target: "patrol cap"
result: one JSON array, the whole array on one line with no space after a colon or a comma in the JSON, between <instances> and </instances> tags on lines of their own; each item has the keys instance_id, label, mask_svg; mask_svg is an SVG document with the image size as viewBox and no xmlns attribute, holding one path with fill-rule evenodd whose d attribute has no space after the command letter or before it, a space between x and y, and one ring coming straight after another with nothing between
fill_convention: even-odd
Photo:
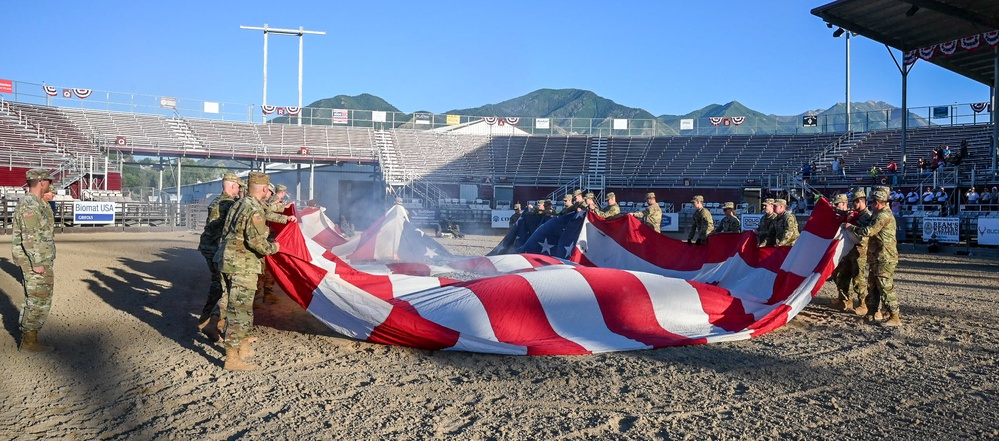
<instances>
[{"instance_id":1,"label":"patrol cap","mask_svg":"<svg viewBox=\"0 0 999 441\"><path fill-rule=\"evenodd\" d=\"M605 200L608 200L613 197L614 198L616 198L616 196L614 192L609 192L605 194Z\"/></svg>"},{"instance_id":2,"label":"patrol cap","mask_svg":"<svg viewBox=\"0 0 999 441\"><path fill-rule=\"evenodd\" d=\"M564 201L570 201L573 199L573 195L569 194L565 194L563 198Z\"/></svg>"},{"instance_id":3,"label":"patrol cap","mask_svg":"<svg viewBox=\"0 0 999 441\"><path fill-rule=\"evenodd\" d=\"M275 193L275 187L273 183L269 183L267 186L271 193Z\"/></svg>"},{"instance_id":4,"label":"patrol cap","mask_svg":"<svg viewBox=\"0 0 999 441\"><path fill-rule=\"evenodd\" d=\"M692 198L691 202L704 202L704 199L702 195L696 195Z\"/></svg>"},{"instance_id":5,"label":"patrol cap","mask_svg":"<svg viewBox=\"0 0 999 441\"><path fill-rule=\"evenodd\" d=\"M275 187L276 191L275 192L287 191L287 186L286 186L282 184L277 184Z\"/></svg>"},{"instance_id":6,"label":"patrol cap","mask_svg":"<svg viewBox=\"0 0 999 441\"><path fill-rule=\"evenodd\" d=\"M767 198L763 201L763 205L775 205L775 199L771 198Z\"/></svg>"},{"instance_id":7,"label":"patrol cap","mask_svg":"<svg viewBox=\"0 0 999 441\"><path fill-rule=\"evenodd\" d=\"M250 172L248 176L247 181L248 185L267 185L271 182L269 176L264 173L258 172Z\"/></svg>"},{"instance_id":8,"label":"patrol cap","mask_svg":"<svg viewBox=\"0 0 999 441\"><path fill-rule=\"evenodd\" d=\"M735 209L735 206L733 202L725 202L722 207L722 209Z\"/></svg>"},{"instance_id":9,"label":"patrol cap","mask_svg":"<svg viewBox=\"0 0 999 441\"><path fill-rule=\"evenodd\" d=\"M595 197L594 193L590 192L588 192L585 194L585 198L588 199L595 199Z\"/></svg>"},{"instance_id":10,"label":"patrol cap","mask_svg":"<svg viewBox=\"0 0 999 441\"><path fill-rule=\"evenodd\" d=\"M656 196L654 192L647 192L645 196L646 199L652 199L656 198Z\"/></svg>"},{"instance_id":11,"label":"patrol cap","mask_svg":"<svg viewBox=\"0 0 999 441\"><path fill-rule=\"evenodd\" d=\"M48 170L39 168L37 169L31 169L26 172L26 180L47 180L51 181L53 180Z\"/></svg>"},{"instance_id":12,"label":"patrol cap","mask_svg":"<svg viewBox=\"0 0 999 441\"><path fill-rule=\"evenodd\" d=\"M874 191L872 195L873 200L881 202L887 202L889 198L888 192L881 188Z\"/></svg>"},{"instance_id":13,"label":"patrol cap","mask_svg":"<svg viewBox=\"0 0 999 441\"><path fill-rule=\"evenodd\" d=\"M781 206L785 206L787 205L787 201L784 199L775 199L774 201L774 205Z\"/></svg>"},{"instance_id":14,"label":"patrol cap","mask_svg":"<svg viewBox=\"0 0 999 441\"><path fill-rule=\"evenodd\" d=\"M240 178L234 173L229 172L231 173L226 173L224 174L222 179L223 181L227 181L237 183L237 184L241 182Z\"/></svg>"},{"instance_id":15,"label":"patrol cap","mask_svg":"<svg viewBox=\"0 0 999 441\"><path fill-rule=\"evenodd\" d=\"M538 199L540 200L537 200L536 204L540 206L541 205L547 205L547 200L543 199Z\"/></svg>"},{"instance_id":16,"label":"patrol cap","mask_svg":"<svg viewBox=\"0 0 999 441\"><path fill-rule=\"evenodd\" d=\"M514 210L518 210L522 209L521 204L517 203L518 204L514 204L513 207Z\"/></svg>"},{"instance_id":17,"label":"patrol cap","mask_svg":"<svg viewBox=\"0 0 999 441\"><path fill-rule=\"evenodd\" d=\"M834 196L833 200L833 204L846 203L850 202L849 201L846 194L842 193L839 193Z\"/></svg>"},{"instance_id":18,"label":"patrol cap","mask_svg":"<svg viewBox=\"0 0 999 441\"><path fill-rule=\"evenodd\" d=\"M852 196L852 200L855 201L861 199L866 199L867 197L866 193L863 188L859 188L854 191L854 192Z\"/></svg>"},{"instance_id":19,"label":"patrol cap","mask_svg":"<svg viewBox=\"0 0 999 441\"><path fill-rule=\"evenodd\" d=\"M583 193L581 189L576 189L573 193L572 192L573 196L582 195Z\"/></svg>"}]
</instances>

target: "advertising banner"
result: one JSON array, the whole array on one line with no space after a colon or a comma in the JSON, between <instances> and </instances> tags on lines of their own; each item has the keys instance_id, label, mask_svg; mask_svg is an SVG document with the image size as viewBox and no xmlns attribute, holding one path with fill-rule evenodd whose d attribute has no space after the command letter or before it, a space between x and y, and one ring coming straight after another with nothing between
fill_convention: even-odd
<instances>
[{"instance_id":1,"label":"advertising banner","mask_svg":"<svg viewBox=\"0 0 999 441\"><path fill-rule=\"evenodd\" d=\"M12 94L13 92L13 85L12 80L10 80L0 79L0 93Z\"/></svg>"},{"instance_id":2,"label":"advertising banner","mask_svg":"<svg viewBox=\"0 0 999 441\"><path fill-rule=\"evenodd\" d=\"M960 224L958 218L924 218L923 223L922 235L923 241L928 241L935 233L938 242L943 243L959 243L959 238Z\"/></svg>"},{"instance_id":3,"label":"advertising banner","mask_svg":"<svg viewBox=\"0 0 999 441\"><path fill-rule=\"evenodd\" d=\"M757 230L759 226L761 220L764 214L744 214L741 218L741 223L743 231L752 230Z\"/></svg>"},{"instance_id":4,"label":"advertising banner","mask_svg":"<svg viewBox=\"0 0 999 441\"><path fill-rule=\"evenodd\" d=\"M496 228L509 229L509 220L515 212L514 210L492 210L491 221L491 227Z\"/></svg>"},{"instance_id":5,"label":"advertising banner","mask_svg":"<svg viewBox=\"0 0 999 441\"><path fill-rule=\"evenodd\" d=\"M675 232L679 231L679 213L662 213L661 231Z\"/></svg>"},{"instance_id":6,"label":"advertising banner","mask_svg":"<svg viewBox=\"0 0 999 441\"><path fill-rule=\"evenodd\" d=\"M540 129L550 129L550 118L536 118L535 121L535 128Z\"/></svg>"},{"instance_id":7,"label":"advertising banner","mask_svg":"<svg viewBox=\"0 0 999 441\"><path fill-rule=\"evenodd\" d=\"M680 122L680 130L693 130L694 128L694 119L681 119Z\"/></svg>"},{"instance_id":8,"label":"advertising banner","mask_svg":"<svg viewBox=\"0 0 999 441\"><path fill-rule=\"evenodd\" d=\"M979 217L978 220L977 235L979 245L999 245L999 218L993 218Z\"/></svg>"},{"instance_id":9,"label":"advertising banner","mask_svg":"<svg viewBox=\"0 0 999 441\"><path fill-rule=\"evenodd\" d=\"M344 109L333 109L332 118L332 124L347 124L348 120L348 110Z\"/></svg>"},{"instance_id":10,"label":"advertising banner","mask_svg":"<svg viewBox=\"0 0 999 441\"><path fill-rule=\"evenodd\" d=\"M113 224L115 220L116 203L112 202L93 202L75 201L73 205L74 211L74 224Z\"/></svg>"},{"instance_id":11,"label":"advertising banner","mask_svg":"<svg viewBox=\"0 0 999 441\"><path fill-rule=\"evenodd\" d=\"M459 125L461 116L459 115L450 115L450 114L446 116L446 124L449 125Z\"/></svg>"}]
</instances>

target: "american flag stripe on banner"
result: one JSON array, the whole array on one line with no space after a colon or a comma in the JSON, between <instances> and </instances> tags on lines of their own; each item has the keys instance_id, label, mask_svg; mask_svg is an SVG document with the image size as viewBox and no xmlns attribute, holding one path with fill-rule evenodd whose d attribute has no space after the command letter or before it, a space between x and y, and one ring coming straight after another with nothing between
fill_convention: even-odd
<instances>
[{"instance_id":1,"label":"american flag stripe on banner","mask_svg":"<svg viewBox=\"0 0 999 441\"><path fill-rule=\"evenodd\" d=\"M357 269L311 237L324 237L317 210L301 216L301 223L277 226L281 253L267 257L276 278L288 294L317 318L343 335L365 341L435 350L450 350L523 355L585 354L749 339L781 327L808 304L843 255L853 246L853 235L845 236L841 220L823 198L818 204L795 247L758 249L752 233L715 235L699 247L658 235L628 216L608 221L591 214L563 219L584 223L580 229L565 228L573 237L572 263L548 255L516 254L471 258L433 264L399 261L382 264L383 275ZM493 275L463 281L403 272L430 273L450 269ZM390 211L385 218L401 219ZM385 221L372 228L385 228ZM367 237L380 237L376 231Z\"/></svg>"}]
</instances>

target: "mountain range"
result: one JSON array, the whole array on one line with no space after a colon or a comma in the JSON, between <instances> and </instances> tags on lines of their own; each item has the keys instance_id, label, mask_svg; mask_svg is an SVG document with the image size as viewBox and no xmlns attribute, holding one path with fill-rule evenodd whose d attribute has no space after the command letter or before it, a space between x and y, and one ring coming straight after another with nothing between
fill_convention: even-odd
<instances>
[{"instance_id":1,"label":"mountain range","mask_svg":"<svg viewBox=\"0 0 999 441\"><path fill-rule=\"evenodd\" d=\"M845 130L845 107L842 102L825 109L807 110L795 115L781 115L765 114L747 107L735 100L724 104L712 104L682 115L655 115L643 109L624 106L591 91L578 89L540 89L499 103L470 108L449 110L443 114L479 116L511 116L533 118L582 118L604 120L621 118L629 119L632 129L652 129L653 125L658 135L679 134L680 120L693 119L746 117L744 125L723 127L726 134L755 133L808 133ZM303 121L314 119L328 124L332 109L365 110L400 112L396 107L380 97L365 93L357 96L340 95L315 101L303 109ZM897 128L902 118L899 108L884 102L867 101L851 103L851 122L855 130L863 130L884 128L888 119ZM813 115L818 117L818 127L801 127L802 116ZM910 112L910 121L914 121L913 126L925 126L930 123L924 118ZM288 117L278 117L272 122L285 122ZM413 114L408 114L403 120L408 120ZM656 120L663 124L652 124Z\"/></svg>"}]
</instances>

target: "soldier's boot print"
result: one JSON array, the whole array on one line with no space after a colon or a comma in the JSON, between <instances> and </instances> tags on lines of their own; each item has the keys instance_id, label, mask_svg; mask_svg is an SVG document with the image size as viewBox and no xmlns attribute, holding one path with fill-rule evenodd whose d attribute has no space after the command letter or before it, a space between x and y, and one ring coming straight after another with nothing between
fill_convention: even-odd
<instances>
[{"instance_id":1,"label":"soldier's boot print","mask_svg":"<svg viewBox=\"0 0 999 441\"><path fill-rule=\"evenodd\" d=\"M240 358L245 360L251 357L255 354L255 352L250 345L254 343L258 340L256 337L248 337L244 338L241 344L238 348Z\"/></svg>"},{"instance_id":2,"label":"soldier's boot print","mask_svg":"<svg viewBox=\"0 0 999 441\"><path fill-rule=\"evenodd\" d=\"M894 327L902 325L899 313L896 312L891 314L889 319L883 323L883 326L887 326Z\"/></svg>"},{"instance_id":3,"label":"soldier's boot print","mask_svg":"<svg viewBox=\"0 0 999 441\"><path fill-rule=\"evenodd\" d=\"M258 365L251 364L242 359L240 355L242 345L239 347L226 349L226 357L224 367L225 370L236 371L250 371L258 369Z\"/></svg>"},{"instance_id":4,"label":"soldier's boot print","mask_svg":"<svg viewBox=\"0 0 999 441\"><path fill-rule=\"evenodd\" d=\"M23 352L29 352L38 353L51 351L54 348L41 344L37 339L37 335L38 331L34 330L25 330L22 334L21 342L19 350Z\"/></svg>"}]
</instances>

